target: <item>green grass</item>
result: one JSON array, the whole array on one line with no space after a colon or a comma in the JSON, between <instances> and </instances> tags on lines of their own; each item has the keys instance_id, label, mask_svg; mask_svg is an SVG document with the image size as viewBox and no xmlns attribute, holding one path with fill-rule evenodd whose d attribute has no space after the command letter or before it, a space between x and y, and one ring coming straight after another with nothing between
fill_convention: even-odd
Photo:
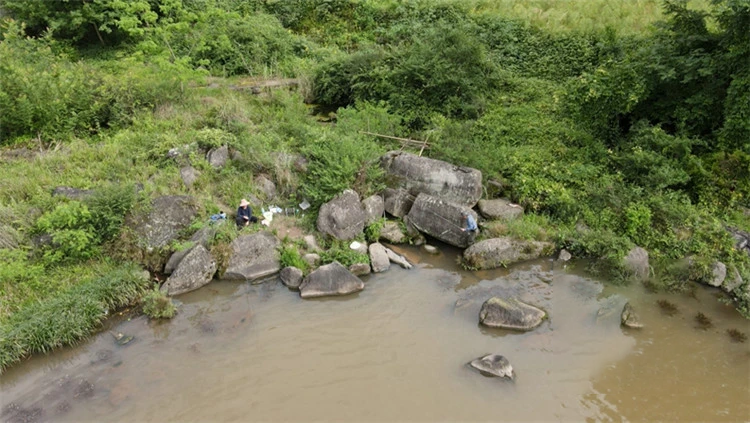
<instances>
[{"instance_id":1,"label":"green grass","mask_svg":"<svg viewBox=\"0 0 750 423\"><path fill-rule=\"evenodd\" d=\"M472 0L474 13L498 14L527 22L534 26L552 31L598 31L611 28L622 34L641 34L647 31L652 24L663 17L662 0L526 0L522 1L512 0ZM708 5L706 0L690 0L689 5L694 8L704 8Z\"/></svg>"},{"instance_id":2,"label":"green grass","mask_svg":"<svg viewBox=\"0 0 750 423\"><path fill-rule=\"evenodd\" d=\"M137 266L130 265L118 268L97 277L88 279L70 289L44 301L30 304L0 323L0 371L27 356L36 353L46 353L61 346L72 345L85 338L98 329L102 321L119 308L137 302L148 287L148 280Z\"/></svg>"}]
</instances>

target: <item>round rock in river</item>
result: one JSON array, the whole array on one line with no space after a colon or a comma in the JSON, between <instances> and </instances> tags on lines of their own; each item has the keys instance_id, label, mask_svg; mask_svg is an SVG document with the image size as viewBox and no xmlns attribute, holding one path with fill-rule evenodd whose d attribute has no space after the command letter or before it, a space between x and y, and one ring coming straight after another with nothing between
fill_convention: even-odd
<instances>
[{"instance_id":1,"label":"round rock in river","mask_svg":"<svg viewBox=\"0 0 750 423\"><path fill-rule=\"evenodd\" d=\"M546 316L545 312L538 308L524 303L514 298L508 298L492 297L483 304L479 314L480 323L485 326L527 331L539 326Z\"/></svg>"},{"instance_id":2,"label":"round rock in river","mask_svg":"<svg viewBox=\"0 0 750 423\"><path fill-rule=\"evenodd\" d=\"M496 354L491 354L478 358L470 362L469 365L479 371L482 375L490 377L505 377L514 380L515 378L515 374L509 361L504 356Z\"/></svg>"}]
</instances>

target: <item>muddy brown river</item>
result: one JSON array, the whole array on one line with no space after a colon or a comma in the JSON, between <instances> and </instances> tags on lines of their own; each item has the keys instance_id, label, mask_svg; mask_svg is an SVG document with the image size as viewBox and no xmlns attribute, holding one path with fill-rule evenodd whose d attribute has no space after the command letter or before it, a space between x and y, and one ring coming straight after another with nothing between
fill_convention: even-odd
<instances>
[{"instance_id":1,"label":"muddy brown river","mask_svg":"<svg viewBox=\"0 0 750 423\"><path fill-rule=\"evenodd\" d=\"M750 421L750 341L734 342L726 332L732 328L750 336L750 325L730 306L719 301L720 292L699 287L690 295L650 294L638 283L623 288L600 283L577 267L562 267L546 259L496 271L466 272L455 266L457 252L446 248L440 256L427 256L414 247L400 250L417 263L411 271L395 267L384 273L364 277L366 289L355 295L332 299L304 300L273 278L259 285L220 281L179 297L179 314L171 321L157 322L138 315L116 317L108 321L104 331L78 346L27 360L2 374L2 421L59 421L86 422L373 421ZM494 295L512 295L545 309L551 317L535 330L525 333L488 329L477 324L481 302ZM491 352L506 356L518 374L515 382L485 377L466 366L469 361ZM621 329L618 315L626 298L635 308L646 327L639 330ZM694 317L700 309L711 321L711 327L700 328ZM667 299L677 307L673 315L666 314L656 301ZM115 337L122 334L133 339L120 346Z\"/></svg>"}]
</instances>

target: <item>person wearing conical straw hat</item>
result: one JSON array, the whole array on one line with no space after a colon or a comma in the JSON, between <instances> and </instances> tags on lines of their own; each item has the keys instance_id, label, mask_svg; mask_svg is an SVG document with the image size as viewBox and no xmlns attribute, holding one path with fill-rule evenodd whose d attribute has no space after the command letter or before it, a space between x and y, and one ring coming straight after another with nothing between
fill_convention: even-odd
<instances>
[{"instance_id":1,"label":"person wearing conical straw hat","mask_svg":"<svg viewBox=\"0 0 750 423\"><path fill-rule=\"evenodd\" d=\"M240 203L238 210L237 209L236 222L238 228L243 228L241 227L247 226L251 223L255 223L259 220L254 216L252 214L252 210L247 200L243 198Z\"/></svg>"}]
</instances>

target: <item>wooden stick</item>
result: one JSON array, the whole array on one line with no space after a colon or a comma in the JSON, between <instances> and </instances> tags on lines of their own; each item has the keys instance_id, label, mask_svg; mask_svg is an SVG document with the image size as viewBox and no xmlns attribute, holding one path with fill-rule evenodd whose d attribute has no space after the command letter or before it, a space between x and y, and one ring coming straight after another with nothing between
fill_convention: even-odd
<instances>
[{"instance_id":1,"label":"wooden stick","mask_svg":"<svg viewBox=\"0 0 750 423\"><path fill-rule=\"evenodd\" d=\"M384 138L393 139L408 143L410 143L422 146L429 147L427 140L423 141L397 137L384 135L365 131L360 131L360 133L371 135Z\"/></svg>"}]
</instances>

